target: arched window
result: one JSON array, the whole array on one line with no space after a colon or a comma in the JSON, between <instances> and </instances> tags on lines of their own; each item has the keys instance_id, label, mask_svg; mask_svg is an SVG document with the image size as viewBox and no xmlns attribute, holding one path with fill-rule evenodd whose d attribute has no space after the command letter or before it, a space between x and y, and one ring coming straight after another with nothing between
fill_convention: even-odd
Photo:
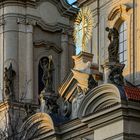
<instances>
[{"instance_id":1,"label":"arched window","mask_svg":"<svg viewBox=\"0 0 140 140\"><path fill-rule=\"evenodd\" d=\"M122 23L119 28L119 57L120 63L127 65L127 28L126 21L122 22Z\"/></svg>"}]
</instances>

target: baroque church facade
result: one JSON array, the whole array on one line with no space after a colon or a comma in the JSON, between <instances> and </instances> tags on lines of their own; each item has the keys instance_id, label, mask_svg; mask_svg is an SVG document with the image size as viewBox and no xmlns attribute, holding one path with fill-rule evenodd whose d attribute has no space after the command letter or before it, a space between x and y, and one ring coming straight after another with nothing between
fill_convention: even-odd
<instances>
[{"instance_id":1,"label":"baroque church facade","mask_svg":"<svg viewBox=\"0 0 140 140\"><path fill-rule=\"evenodd\" d=\"M139 61L140 53L139 49L140 35L140 25L139 16L140 0L78 0L74 3L78 8L68 4L67 0L2 0L0 3L0 58L1 65L0 70L0 139L5 140L139 140L140 138L140 85L140 65ZM86 44L87 51L82 51L78 54L75 54L76 46L73 40L73 32L75 19L79 10L79 9L86 7L90 8L93 18L92 35Z\"/></svg>"}]
</instances>

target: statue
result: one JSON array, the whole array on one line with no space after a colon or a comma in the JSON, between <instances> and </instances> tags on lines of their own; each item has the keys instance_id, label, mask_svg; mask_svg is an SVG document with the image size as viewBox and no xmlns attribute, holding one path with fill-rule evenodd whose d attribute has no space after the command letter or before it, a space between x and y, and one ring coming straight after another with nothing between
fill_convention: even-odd
<instances>
[{"instance_id":1,"label":"statue","mask_svg":"<svg viewBox=\"0 0 140 140\"><path fill-rule=\"evenodd\" d=\"M95 88L98 84L95 80L93 76L91 75L93 74L90 74L88 80L88 88L90 89Z\"/></svg>"},{"instance_id":2,"label":"statue","mask_svg":"<svg viewBox=\"0 0 140 140\"><path fill-rule=\"evenodd\" d=\"M53 73L54 69L52 60L52 56L49 56L47 59L46 57L42 59L41 58L40 65L43 71L42 81L44 85L44 87L40 94L40 98L41 108L42 112L43 110L47 113L52 114L50 113L57 114L58 112L59 107L57 103L58 95L54 93L56 92L53 91Z\"/></svg>"},{"instance_id":3,"label":"statue","mask_svg":"<svg viewBox=\"0 0 140 140\"><path fill-rule=\"evenodd\" d=\"M41 92L40 96L39 101L40 99L40 112L42 112L46 113L47 112L47 108L45 98L44 100L44 96Z\"/></svg>"},{"instance_id":4,"label":"statue","mask_svg":"<svg viewBox=\"0 0 140 140\"><path fill-rule=\"evenodd\" d=\"M122 74L123 72L123 70L125 66L125 64L117 64L119 65L110 66L111 73L110 71L109 77L110 81L114 84L120 86L124 84L124 79Z\"/></svg>"},{"instance_id":5,"label":"statue","mask_svg":"<svg viewBox=\"0 0 140 140\"><path fill-rule=\"evenodd\" d=\"M45 112L49 114L57 114L58 112L59 107L57 103L58 95L54 93L56 92L52 91L47 91L45 88L41 91L40 96L40 110L41 112Z\"/></svg>"},{"instance_id":6,"label":"statue","mask_svg":"<svg viewBox=\"0 0 140 140\"><path fill-rule=\"evenodd\" d=\"M5 67L4 74L4 90L5 96L7 99L12 98L13 100L14 96L14 79L16 75L16 73L13 69L12 67L12 63L11 62L9 68Z\"/></svg>"},{"instance_id":7,"label":"statue","mask_svg":"<svg viewBox=\"0 0 140 140\"><path fill-rule=\"evenodd\" d=\"M42 81L44 85L44 88L48 91L52 91L53 89L53 72L54 70L52 61L52 57L50 55L48 60L48 58L44 58L40 61L40 65L43 71Z\"/></svg>"},{"instance_id":8,"label":"statue","mask_svg":"<svg viewBox=\"0 0 140 140\"><path fill-rule=\"evenodd\" d=\"M80 104L84 97L84 95L83 91L79 85L77 85L77 94L73 100L72 103L72 118L76 118L77 116L78 111Z\"/></svg>"},{"instance_id":9,"label":"statue","mask_svg":"<svg viewBox=\"0 0 140 140\"><path fill-rule=\"evenodd\" d=\"M108 33L108 38L110 41L110 43L108 47L109 58L109 62L114 62L118 63L119 61L119 51L118 53L119 49L119 34L116 28L112 28L106 27L106 31L110 33Z\"/></svg>"},{"instance_id":10,"label":"statue","mask_svg":"<svg viewBox=\"0 0 140 140\"><path fill-rule=\"evenodd\" d=\"M35 108L33 108L31 104L26 104L25 103L24 108L26 112L26 117L22 120L24 121L31 116L36 113Z\"/></svg>"}]
</instances>

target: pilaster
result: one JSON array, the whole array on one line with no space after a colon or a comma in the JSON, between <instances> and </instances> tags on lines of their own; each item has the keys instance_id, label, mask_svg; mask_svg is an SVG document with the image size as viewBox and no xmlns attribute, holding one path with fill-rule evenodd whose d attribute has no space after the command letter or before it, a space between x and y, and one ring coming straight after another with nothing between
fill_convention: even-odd
<instances>
[{"instance_id":1,"label":"pilaster","mask_svg":"<svg viewBox=\"0 0 140 140\"><path fill-rule=\"evenodd\" d=\"M61 57L61 82L63 80L66 75L68 71L69 66L68 65L68 35L65 30L63 30L61 36L61 47L63 51L62 50Z\"/></svg>"}]
</instances>

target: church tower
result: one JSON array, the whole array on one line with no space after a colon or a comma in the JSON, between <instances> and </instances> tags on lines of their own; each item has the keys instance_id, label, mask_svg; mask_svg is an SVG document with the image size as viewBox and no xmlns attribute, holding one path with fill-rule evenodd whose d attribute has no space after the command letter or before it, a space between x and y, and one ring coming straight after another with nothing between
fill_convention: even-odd
<instances>
[{"instance_id":1,"label":"church tower","mask_svg":"<svg viewBox=\"0 0 140 140\"><path fill-rule=\"evenodd\" d=\"M8 133L4 135L7 136L11 134L16 133L13 129L16 123L22 123L30 114L34 112L33 110L38 108L40 95L44 88L50 89L57 94L57 89L59 84L61 83L73 64L71 58L75 51L74 45L72 39L72 32L73 18L77 11L76 9L71 6L64 0L22 0L4 0L0 2L0 64L0 100L1 118L3 123L0 126L3 131ZM20 121L15 123L15 120ZM18 115L14 114L18 113Z\"/></svg>"}]
</instances>

